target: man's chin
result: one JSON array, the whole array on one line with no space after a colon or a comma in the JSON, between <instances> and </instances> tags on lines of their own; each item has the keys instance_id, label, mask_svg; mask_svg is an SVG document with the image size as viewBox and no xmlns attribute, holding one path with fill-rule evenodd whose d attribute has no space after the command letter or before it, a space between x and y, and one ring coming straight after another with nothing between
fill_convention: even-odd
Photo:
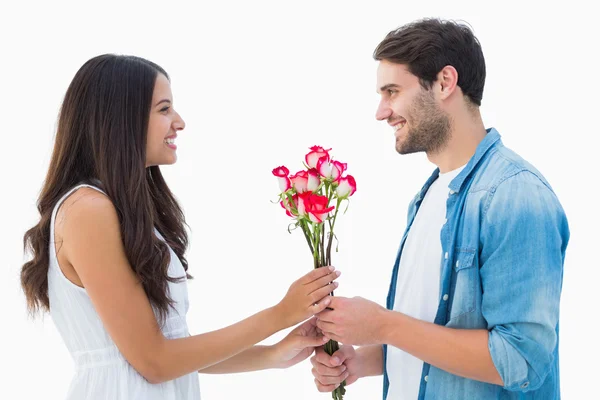
<instances>
[{"instance_id":1,"label":"man's chin","mask_svg":"<svg viewBox=\"0 0 600 400\"><path fill-rule=\"evenodd\" d=\"M424 150L422 150L414 148L415 147L406 146L406 144L396 142L396 152L402 155L406 155L420 152Z\"/></svg>"}]
</instances>

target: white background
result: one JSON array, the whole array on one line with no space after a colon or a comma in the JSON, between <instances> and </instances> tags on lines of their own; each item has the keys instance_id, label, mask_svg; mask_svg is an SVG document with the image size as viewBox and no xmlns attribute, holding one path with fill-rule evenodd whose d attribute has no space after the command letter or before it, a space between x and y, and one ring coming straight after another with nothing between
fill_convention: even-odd
<instances>
[{"instance_id":1,"label":"white background","mask_svg":"<svg viewBox=\"0 0 600 400\"><path fill-rule=\"evenodd\" d=\"M22 236L38 219L35 202L48 166L58 109L64 92L79 67L91 57L108 52L139 55L160 64L171 75L175 106L188 124L178 140L179 163L162 170L183 207L192 230L188 259L194 279L190 284L191 309L187 319L193 334L223 327L279 302L291 282L312 268L310 255L301 232L286 233L288 220L279 205L270 203L277 196L277 183L270 170L284 163L295 173L310 145L333 147L332 156L347 163L359 186L346 215L338 219L339 250L333 262L343 273L337 295L360 295L384 304L393 262L405 221L407 205L434 168L423 154L401 157L395 151L392 130L374 118L376 106L374 48L389 30L426 15L469 21L482 44L488 66L482 109L485 125L499 129L505 144L537 166L552 184L568 215L572 234L566 260L561 311L561 385L564 399L586 398L597 383L598 337L592 326L597 322L599 224L598 198L591 194L597 184L598 102L598 33L596 16L583 1L567 1L553 6L546 2L419 2L415 1L361 2L359 7L346 1L260 2L149 3L40 2L23 4L3 1L1 16L0 110L3 144L1 161L0 365L0 399L63 399L73 373L72 361L50 318L28 320L18 277L23 260ZM200 375L203 399L329 399L315 390L308 360L288 370L222 376ZM369 378L350 386L346 399L380 399L381 378ZM265 341L273 344L286 330Z\"/></svg>"}]
</instances>

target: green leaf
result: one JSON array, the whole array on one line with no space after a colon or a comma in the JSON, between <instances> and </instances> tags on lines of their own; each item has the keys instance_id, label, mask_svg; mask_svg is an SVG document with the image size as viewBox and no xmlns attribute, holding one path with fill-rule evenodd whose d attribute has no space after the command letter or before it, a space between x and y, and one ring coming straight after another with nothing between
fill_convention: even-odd
<instances>
[{"instance_id":1,"label":"green leaf","mask_svg":"<svg viewBox=\"0 0 600 400\"><path fill-rule=\"evenodd\" d=\"M299 224L298 222L294 223L290 223L287 228L289 233L291 234L293 229L294 230L298 228ZM291 231L290 228L291 226L295 226L294 227Z\"/></svg>"},{"instance_id":2,"label":"green leaf","mask_svg":"<svg viewBox=\"0 0 600 400\"><path fill-rule=\"evenodd\" d=\"M348 209L350 201L349 203L349 199L345 199L343 200L347 201L347 205L345 210L344 210L343 214L345 214Z\"/></svg>"}]
</instances>

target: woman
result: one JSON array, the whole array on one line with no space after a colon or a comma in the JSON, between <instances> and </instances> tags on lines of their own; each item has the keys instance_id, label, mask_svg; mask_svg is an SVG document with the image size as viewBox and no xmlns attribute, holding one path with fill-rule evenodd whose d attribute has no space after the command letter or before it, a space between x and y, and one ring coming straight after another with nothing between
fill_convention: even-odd
<instances>
[{"instance_id":1,"label":"woman","mask_svg":"<svg viewBox=\"0 0 600 400\"><path fill-rule=\"evenodd\" d=\"M183 212L161 175L159 166L176 162L175 137L186 125L174 108L168 74L153 62L130 56L103 55L89 60L76 74L66 93L60 114L55 146L46 180L38 202L41 219L23 238L34 257L22 267L21 280L30 311L48 310L75 361L76 372L67 399L200 399L197 371L208 373L227 373L290 366L308 357L315 346L322 345L327 339L317 335L313 320L307 321L274 346L252 346L276 332L300 322L323 310L329 303L329 294L337 285L334 281L340 274L331 267L314 270L292 284L284 298L276 305L222 330L189 336L186 320L188 306L186 249L187 239Z\"/></svg>"}]
</instances>

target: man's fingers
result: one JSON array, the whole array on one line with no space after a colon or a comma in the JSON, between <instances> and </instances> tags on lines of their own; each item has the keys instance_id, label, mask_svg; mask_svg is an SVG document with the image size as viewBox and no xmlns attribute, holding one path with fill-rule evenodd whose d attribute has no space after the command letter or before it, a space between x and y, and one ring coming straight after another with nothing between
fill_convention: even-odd
<instances>
[{"instance_id":1,"label":"man's fingers","mask_svg":"<svg viewBox=\"0 0 600 400\"><path fill-rule=\"evenodd\" d=\"M340 377L346 372L347 368L345 365L341 365L338 367L329 367L323 364L318 363L315 365L313 365L313 375L318 378L321 377ZM333 382L328 383L322 380L321 379L321 383L328 384Z\"/></svg>"},{"instance_id":2,"label":"man's fingers","mask_svg":"<svg viewBox=\"0 0 600 400\"><path fill-rule=\"evenodd\" d=\"M342 363L336 364L332 363L332 357L324 351L322 347L316 349L315 355L311 358L311 362L314 367L325 366L323 367L330 368L334 369ZM338 355L339 351L333 354ZM328 372L327 375L331 375Z\"/></svg>"},{"instance_id":3,"label":"man's fingers","mask_svg":"<svg viewBox=\"0 0 600 400\"><path fill-rule=\"evenodd\" d=\"M344 381L349 375L350 374L346 371L341 374L342 375L336 376L328 376L320 375L314 368L312 372L316 380L323 385L337 385Z\"/></svg>"},{"instance_id":4,"label":"man's fingers","mask_svg":"<svg viewBox=\"0 0 600 400\"><path fill-rule=\"evenodd\" d=\"M315 384L319 392L328 393L326 392L331 392L336 389L338 385L325 385L321 384L315 377Z\"/></svg>"},{"instance_id":5,"label":"man's fingers","mask_svg":"<svg viewBox=\"0 0 600 400\"><path fill-rule=\"evenodd\" d=\"M337 334L331 333L323 333L325 334L332 340L336 341L339 343L345 343L342 337L338 336Z\"/></svg>"},{"instance_id":6,"label":"man's fingers","mask_svg":"<svg viewBox=\"0 0 600 400\"><path fill-rule=\"evenodd\" d=\"M320 313L328 307L331 302L331 296L327 296L319 301L319 302L311 306L310 307L310 311L313 315L313 316ZM314 324L318 326L318 321L317 320Z\"/></svg>"},{"instance_id":7,"label":"man's fingers","mask_svg":"<svg viewBox=\"0 0 600 400\"><path fill-rule=\"evenodd\" d=\"M335 324L334 324L330 322L323 321L319 319L317 322L317 326L322 330L324 334L328 336L332 333L335 333Z\"/></svg>"},{"instance_id":8,"label":"man's fingers","mask_svg":"<svg viewBox=\"0 0 600 400\"><path fill-rule=\"evenodd\" d=\"M317 314L319 315L316 316L318 320L329 322L333 322L332 317L333 319L333 313L336 311L334 310L324 310L321 312ZM330 300L329 304L331 304L332 301ZM317 326L319 325L315 323Z\"/></svg>"},{"instance_id":9,"label":"man's fingers","mask_svg":"<svg viewBox=\"0 0 600 400\"><path fill-rule=\"evenodd\" d=\"M355 349L351 346L343 346L331 356L331 361L332 365L339 365L343 363L348 359L349 359L353 358L356 353L355 354Z\"/></svg>"}]
</instances>

